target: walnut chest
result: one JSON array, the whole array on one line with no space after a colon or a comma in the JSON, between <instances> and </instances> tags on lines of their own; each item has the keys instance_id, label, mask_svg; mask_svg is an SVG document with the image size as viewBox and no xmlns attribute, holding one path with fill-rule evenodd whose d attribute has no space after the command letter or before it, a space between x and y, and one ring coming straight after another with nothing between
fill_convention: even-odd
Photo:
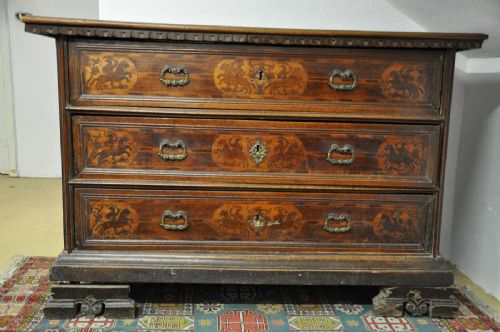
<instances>
[{"instance_id":1,"label":"walnut chest","mask_svg":"<svg viewBox=\"0 0 500 332\"><path fill-rule=\"evenodd\" d=\"M447 286L453 282L452 271L438 253L443 180L455 51L481 47L485 34L452 34L293 30L203 26L186 26L78 20L22 16L28 32L56 37L57 45L64 190L65 248L50 272L55 294L52 305L66 312L77 313L76 303L96 304L99 288L106 300L99 310L120 314L120 306L109 301L128 298L128 284L155 282L410 286ZM68 283L82 287L70 295Z\"/></svg>"}]
</instances>

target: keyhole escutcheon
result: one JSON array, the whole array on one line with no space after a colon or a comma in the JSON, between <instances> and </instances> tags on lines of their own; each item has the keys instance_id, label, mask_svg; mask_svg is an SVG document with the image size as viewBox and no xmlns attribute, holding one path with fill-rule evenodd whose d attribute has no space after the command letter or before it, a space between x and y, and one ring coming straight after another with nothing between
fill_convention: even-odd
<instances>
[{"instance_id":1,"label":"keyhole escutcheon","mask_svg":"<svg viewBox=\"0 0 500 332\"><path fill-rule=\"evenodd\" d=\"M264 71L260 70L258 72L258 80L262 80L263 78L263 72Z\"/></svg>"}]
</instances>

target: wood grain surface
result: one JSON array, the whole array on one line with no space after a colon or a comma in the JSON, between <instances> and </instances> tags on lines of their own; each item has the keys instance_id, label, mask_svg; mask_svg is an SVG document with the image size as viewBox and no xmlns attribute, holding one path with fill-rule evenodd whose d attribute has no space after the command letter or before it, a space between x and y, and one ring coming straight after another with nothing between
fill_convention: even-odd
<instances>
[{"instance_id":1,"label":"wood grain surface","mask_svg":"<svg viewBox=\"0 0 500 332\"><path fill-rule=\"evenodd\" d=\"M486 34L462 34L334 31L191 26L96 21L22 16L28 32L56 37L57 43L64 206L65 249L50 272L52 281L101 283L170 282L446 286L454 281L450 268L438 253L455 51L480 47Z\"/></svg>"},{"instance_id":2,"label":"wood grain surface","mask_svg":"<svg viewBox=\"0 0 500 332\"><path fill-rule=\"evenodd\" d=\"M110 44L83 41L71 44L69 49L70 63L71 101L76 105L117 105L130 106L159 105L163 106L182 105L186 107L235 108L254 110L262 108L305 111L309 109L335 113L340 107L361 106L358 112L363 113L363 108L376 108L379 113L398 113L410 115L410 110L401 109L403 104L417 109L416 113L430 117L438 115L440 94L442 57L443 53L439 51L419 52L411 50L395 51L377 49L363 50L343 49L285 48L281 47L204 45L143 43L139 44L123 42ZM333 70L350 71L356 76L356 87L351 90L334 90L329 85ZM159 79L180 80L185 78L184 74L162 73L166 65L176 69L183 68L189 73L189 83L181 86L166 86ZM343 78L337 75L331 78L333 84L352 84L354 78Z\"/></svg>"},{"instance_id":3,"label":"wood grain surface","mask_svg":"<svg viewBox=\"0 0 500 332\"><path fill-rule=\"evenodd\" d=\"M75 193L76 220L78 225L77 238L81 248L110 248L121 249L139 246L143 249L182 248L213 248L222 247L231 250L248 250L254 247L264 250L291 250L278 248L289 247L299 250L333 251L342 250L420 252L427 251L431 234L425 232L432 227L432 215L435 200L432 195L407 195L403 196L376 194L316 194L194 191L77 189ZM329 228L350 226L352 228L335 234L328 231L324 227ZM187 228L180 230L171 230L162 225L180 225L187 224ZM331 217L325 225L325 221L331 213L338 217L345 214L345 220Z\"/></svg>"},{"instance_id":4,"label":"wood grain surface","mask_svg":"<svg viewBox=\"0 0 500 332\"><path fill-rule=\"evenodd\" d=\"M283 122L228 120L148 118L89 116L73 116L73 146L76 176L100 178L121 176L130 179L147 179L153 176L168 179L197 178L201 181L236 181L250 183L349 185L378 185L423 188L435 187L439 138L439 127L419 125L392 125L329 123ZM159 154L186 155L182 160L165 160ZM178 141L185 145L186 151L171 145Z\"/></svg>"}]
</instances>

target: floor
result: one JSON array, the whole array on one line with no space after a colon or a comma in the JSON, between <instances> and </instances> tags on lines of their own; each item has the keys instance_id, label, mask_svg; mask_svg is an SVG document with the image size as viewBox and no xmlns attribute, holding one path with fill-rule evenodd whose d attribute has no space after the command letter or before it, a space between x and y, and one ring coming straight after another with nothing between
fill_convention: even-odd
<instances>
[{"instance_id":1,"label":"floor","mask_svg":"<svg viewBox=\"0 0 500 332\"><path fill-rule=\"evenodd\" d=\"M30 256L44 256L53 257L57 256L63 247L62 201L61 184L61 179L29 178L13 178L0 174L0 271L5 270L15 255ZM455 276L455 283L463 291L468 292L470 297L485 305L484 310L496 319L500 319L500 301L487 293L456 269Z\"/></svg>"},{"instance_id":2,"label":"floor","mask_svg":"<svg viewBox=\"0 0 500 332\"><path fill-rule=\"evenodd\" d=\"M61 179L16 178L0 175L0 268L5 268L10 262L13 256L17 255L30 256L57 256L63 247L62 199Z\"/></svg>"}]
</instances>

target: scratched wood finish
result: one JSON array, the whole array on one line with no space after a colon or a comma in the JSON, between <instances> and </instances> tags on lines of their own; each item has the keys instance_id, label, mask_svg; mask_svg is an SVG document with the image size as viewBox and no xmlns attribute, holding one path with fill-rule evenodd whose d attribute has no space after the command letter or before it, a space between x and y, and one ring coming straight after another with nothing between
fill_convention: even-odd
<instances>
[{"instance_id":1,"label":"scratched wood finish","mask_svg":"<svg viewBox=\"0 0 500 332\"><path fill-rule=\"evenodd\" d=\"M426 217L434 210L435 198L431 195L407 195L403 197L392 195L346 194L312 194L196 191L112 190L77 189L75 193L76 215L78 228L77 239L83 248L94 248L113 247L118 250L126 246L140 245L144 249L184 248L197 249L204 247L210 249L233 247L232 250L250 249L257 245L260 250L277 250L281 247L297 247L301 250L334 250L403 251L424 252L429 250L430 238L426 230L432 227L432 220ZM325 228L346 227L353 227L338 234L329 233ZM188 226L181 230L168 230L162 225ZM338 216L345 215L345 220L333 219Z\"/></svg>"},{"instance_id":2,"label":"scratched wood finish","mask_svg":"<svg viewBox=\"0 0 500 332\"><path fill-rule=\"evenodd\" d=\"M439 135L439 126L357 124L335 123L288 123L280 122L190 119L134 118L91 116L74 116L73 121L75 172L84 176L94 173L106 177L106 173L120 174L129 179L146 177L150 175L161 175L171 178L191 177L206 181L236 181L261 183L343 184L419 187L435 187L437 150ZM171 143L181 140L185 145L186 151L162 144L167 140ZM159 153L186 156L181 160L164 160ZM349 150L341 149L349 145Z\"/></svg>"},{"instance_id":3,"label":"scratched wood finish","mask_svg":"<svg viewBox=\"0 0 500 332\"><path fill-rule=\"evenodd\" d=\"M168 44L137 44L124 42L108 44L81 42L71 44L69 52L70 61L71 100L74 105L125 105L142 106L148 103L159 105L181 104L186 107L196 107L200 106L254 109L261 108L304 111L318 109L332 113L339 112L338 106L359 106L357 113L418 115L439 117L439 95L441 82L443 53L438 51L424 53L408 50L395 52L386 50L316 49L247 46L229 47L208 45ZM165 65L185 68L189 74L189 83L184 86L166 86L159 80ZM334 90L329 85L331 72L336 69L341 71L350 70L355 74L357 86L351 91ZM354 79L335 76L331 82L338 84L351 84ZM186 77L182 74L164 74L165 79L180 80ZM401 105L414 106L416 111L402 110ZM377 110L361 110L374 106Z\"/></svg>"},{"instance_id":4,"label":"scratched wood finish","mask_svg":"<svg viewBox=\"0 0 500 332\"><path fill-rule=\"evenodd\" d=\"M62 252L58 259L58 263L52 270L52 276L54 280L68 281L126 283L161 282L165 283L244 284L280 284L284 283L298 285L371 285L378 286L385 285L392 286L396 284L414 286L449 286L453 281L453 275L448 264L440 257L430 259L425 255L390 254L378 255L371 253L360 253L356 255L347 255L343 253L284 253L260 252L255 248L251 251L236 253L216 253L205 250L181 251L159 251L135 250L124 253L118 250L80 250L70 253ZM85 265L85 273L80 272Z\"/></svg>"}]
</instances>

